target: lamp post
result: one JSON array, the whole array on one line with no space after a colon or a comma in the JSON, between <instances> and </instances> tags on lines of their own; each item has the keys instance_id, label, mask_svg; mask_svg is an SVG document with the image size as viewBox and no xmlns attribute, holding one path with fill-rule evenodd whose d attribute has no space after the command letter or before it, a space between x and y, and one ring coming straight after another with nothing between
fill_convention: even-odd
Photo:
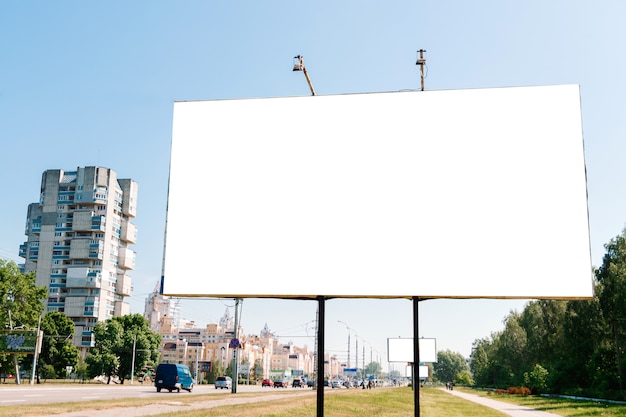
<instances>
[{"instance_id":1,"label":"lamp post","mask_svg":"<svg viewBox=\"0 0 626 417\"><path fill-rule=\"evenodd\" d=\"M315 91L312 84L309 76L305 66L303 62L303 57L300 55L298 55L294 57L294 62L293 71L301 71L303 72L309 87L312 96L315 96Z\"/></svg>"},{"instance_id":2,"label":"lamp post","mask_svg":"<svg viewBox=\"0 0 626 417\"><path fill-rule=\"evenodd\" d=\"M348 340L347 359L347 367L350 368L350 327L344 322L340 320L336 320L340 323L344 324L348 331Z\"/></svg>"}]
</instances>

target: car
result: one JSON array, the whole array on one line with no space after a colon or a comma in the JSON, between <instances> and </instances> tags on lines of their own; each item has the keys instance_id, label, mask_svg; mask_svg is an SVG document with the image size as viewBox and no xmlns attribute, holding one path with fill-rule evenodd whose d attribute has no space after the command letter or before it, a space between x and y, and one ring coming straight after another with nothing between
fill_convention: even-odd
<instances>
[{"instance_id":1,"label":"car","mask_svg":"<svg viewBox=\"0 0 626 417\"><path fill-rule=\"evenodd\" d=\"M272 380L270 379L263 379L262 382L262 387L272 387L274 384Z\"/></svg>"},{"instance_id":2,"label":"car","mask_svg":"<svg viewBox=\"0 0 626 417\"><path fill-rule=\"evenodd\" d=\"M278 387L286 388L289 386L288 381L284 380L277 380L275 381L274 382L274 388L280 388Z\"/></svg>"},{"instance_id":3,"label":"car","mask_svg":"<svg viewBox=\"0 0 626 417\"><path fill-rule=\"evenodd\" d=\"M315 381L311 379L307 380L307 387L315 387Z\"/></svg>"},{"instance_id":4,"label":"car","mask_svg":"<svg viewBox=\"0 0 626 417\"><path fill-rule=\"evenodd\" d=\"M342 382L342 381L337 380L333 380L331 383L331 388L345 388Z\"/></svg>"},{"instance_id":5,"label":"car","mask_svg":"<svg viewBox=\"0 0 626 417\"><path fill-rule=\"evenodd\" d=\"M231 389L232 387L232 379L228 376L220 376L216 379L215 384L215 389Z\"/></svg>"},{"instance_id":6,"label":"car","mask_svg":"<svg viewBox=\"0 0 626 417\"><path fill-rule=\"evenodd\" d=\"M192 376L188 366L180 364L163 363L158 365L154 381L157 392L159 392L163 389L167 389L170 393L174 390L179 392L183 389L191 392L194 384Z\"/></svg>"},{"instance_id":7,"label":"car","mask_svg":"<svg viewBox=\"0 0 626 417\"><path fill-rule=\"evenodd\" d=\"M298 387L303 388L305 385L304 381L303 381L300 379L294 379L292 382L292 387Z\"/></svg>"}]
</instances>

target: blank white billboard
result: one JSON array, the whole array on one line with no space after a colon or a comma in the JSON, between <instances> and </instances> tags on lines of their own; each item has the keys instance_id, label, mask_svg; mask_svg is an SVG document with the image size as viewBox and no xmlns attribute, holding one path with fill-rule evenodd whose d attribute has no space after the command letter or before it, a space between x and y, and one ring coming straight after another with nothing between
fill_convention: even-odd
<instances>
[{"instance_id":1,"label":"blank white billboard","mask_svg":"<svg viewBox=\"0 0 626 417\"><path fill-rule=\"evenodd\" d=\"M174 110L164 268L163 294L177 296L275 297L280 298L348 297L521 298L587 298L592 296L592 277L579 87L575 85L440 91L422 91L256 99L175 102Z\"/></svg>"},{"instance_id":2,"label":"blank white billboard","mask_svg":"<svg viewBox=\"0 0 626 417\"><path fill-rule=\"evenodd\" d=\"M413 346L413 338L388 338L388 362L396 362L413 363L414 359ZM436 339L432 338L419 338L419 362L422 363L428 362L436 364L437 360Z\"/></svg>"}]
</instances>

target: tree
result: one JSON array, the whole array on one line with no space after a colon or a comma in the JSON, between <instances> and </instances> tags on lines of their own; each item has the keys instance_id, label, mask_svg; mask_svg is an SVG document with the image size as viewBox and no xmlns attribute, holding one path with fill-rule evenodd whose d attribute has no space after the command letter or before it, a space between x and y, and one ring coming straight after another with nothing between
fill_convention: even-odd
<instances>
[{"instance_id":1,"label":"tree","mask_svg":"<svg viewBox=\"0 0 626 417\"><path fill-rule=\"evenodd\" d=\"M624 327L626 306L626 230L605 245L606 253L603 258L603 263L596 271L595 275L600 288L599 301L602 313L611 330L614 344L615 362L617 373L617 380L620 392L624 391L623 382L624 377L623 362L624 341L626 335L626 331Z\"/></svg>"},{"instance_id":2,"label":"tree","mask_svg":"<svg viewBox=\"0 0 626 417\"><path fill-rule=\"evenodd\" d=\"M521 326L521 314L515 311L511 311L505 320L505 329L501 334L497 346L497 354L496 363L500 364L507 373L507 377L504 382L508 386L518 386L522 384L523 380L523 374L528 368L528 358L527 351L528 347L526 330Z\"/></svg>"},{"instance_id":3,"label":"tree","mask_svg":"<svg viewBox=\"0 0 626 417\"><path fill-rule=\"evenodd\" d=\"M470 363L470 368L474 377L474 383L481 387L488 387L492 386L493 380L492 359L495 355L495 347L492 340L497 335L492 335L492 338L488 338L476 339L473 344L472 351L472 355Z\"/></svg>"},{"instance_id":4,"label":"tree","mask_svg":"<svg viewBox=\"0 0 626 417\"><path fill-rule=\"evenodd\" d=\"M252 379L256 382L257 382L262 379L263 373L263 362L260 357L255 360L255 362L253 367L251 370L251 379Z\"/></svg>"},{"instance_id":5,"label":"tree","mask_svg":"<svg viewBox=\"0 0 626 417\"><path fill-rule=\"evenodd\" d=\"M66 371L67 366L75 367L78 363L80 355L79 350L72 343L74 331L74 324L71 319L59 312L49 312L44 317L41 323L41 329L44 333L44 337L41 354L39 355L38 366L48 365L52 365L57 375L64 375Z\"/></svg>"},{"instance_id":6,"label":"tree","mask_svg":"<svg viewBox=\"0 0 626 417\"><path fill-rule=\"evenodd\" d=\"M0 321L6 324L11 324L15 327L22 326L33 329L37 328L37 324L44 308L43 300L47 297L47 287L35 285L35 273L23 274L15 262L0 259Z\"/></svg>"},{"instance_id":7,"label":"tree","mask_svg":"<svg viewBox=\"0 0 626 417\"><path fill-rule=\"evenodd\" d=\"M374 361L375 362L371 362L364 368L363 372L364 370L365 375L375 375L373 376L379 375L379 374L382 369L381 365L378 362Z\"/></svg>"},{"instance_id":8,"label":"tree","mask_svg":"<svg viewBox=\"0 0 626 417\"><path fill-rule=\"evenodd\" d=\"M457 376L465 371L469 371L469 367L466 362L464 357L458 353L454 353L449 350L444 351L439 351L437 354L437 358L438 362L433 364L435 379L442 382L457 382Z\"/></svg>"},{"instance_id":9,"label":"tree","mask_svg":"<svg viewBox=\"0 0 626 417\"><path fill-rule=\"evenodd\" d=\"M46 287L36 285L34 273L23 274L15 263L11 261L0 259L0 322L14 328L18 327L32 329L36 329L39 318L43 312L44 306L43 301L47 295L47 291ZM14 373L18 371L18 362L17 355L0 355L0 365L4 373L12 367L8 364L13 361L13 370L9 373Z\"/></svg>"},{"instance_id":10,"label":"tree","mask_svg":"<svg viewBox=\"0 0 626 417\"><path fill-rule=\"evenodd\" d=\"M161 341L160 335L150 330L148 321L141 314L135 314L118 317L114 317L103 322L97 323L94 327L95 346L91 350L89 355L86 359L89 375L93 377L100 375L107 377L107 383L110 383L112 377L117 376L122 383L131 376L134 367L135 374L139 374L141 369L148 364L152 365L158 363L159 357L159 348Z\"/></svg>"},{"instance_id":11,"label":"tree","mask_svg":"<svg viewBox=\"0 0 626 417\"><path fill-rule=\"evenodd\" d=\"M547 383L548 377L549 372L545 368L538 364L537 363L530 373L526 372L524 375L524 383L527 387L531 389L533 393L537 394L544 393L548 387Z\"/></svg>"}]
</instances>

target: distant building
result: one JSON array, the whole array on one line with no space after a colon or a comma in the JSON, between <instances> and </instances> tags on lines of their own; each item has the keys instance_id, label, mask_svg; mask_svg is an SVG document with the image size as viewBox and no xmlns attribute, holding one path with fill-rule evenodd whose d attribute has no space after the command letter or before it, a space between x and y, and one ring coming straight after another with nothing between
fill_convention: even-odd
<instances>
[{"instance_id":1,"label":"distant building","mask_svg":"<svg viewBox=\"0 0 626 417\"><path fill-rule=\"evenodd\" d=\"M137 230L132 221L136 214L138 184L130 179L119 179L113 170L101 167L89 166L70 171L54 169L45 171L42 175L39 202L29 204L25 232L27 240L20 248L20 256L25 259L24 272L36 272L36 284L48 287L48 297L45 303L47 311L58 311L69 317L75 324L74 345L85 350L93 345L92 329L96 323L113 317L129 314L130 308L127 299L132 290L130 271L135 267L135 252L129 247L136 242Z\"/></svg>"},{"instance_id":2,"label":"distant building","mask_svg":"<svg viewBox=\"0 0 626 417\"><path fill-rule=\"evenodd\" d=\"M172 319L172 324L176 327L181 327L180 318L180 310L179 299L175 299L168 296L161 295L159 291L160 283L159 282L152 293L146 298L145 303L144 316L150 324L151 330L157 333L161 333L162 318L168 317Z\"/></svg>"},{"instance_id":3,"label":"distant building","mask_svg":"<svg viewBox=\"0 0 626 417\"><path fill-rule=\"evenodd\" d=\"M159 328L162 339L161 352L161 362L187 364L202 379L206 377L206 373L203 369L203 364L211 363L224 369L233 361L234 353L231 341L235 337L234 321L229 309L227 307L224 314L219 320L219 324L209 324L204 328L193 327L193 322L184 324L180 327L175 326L171 317L163 317ZM241 377L249 382L251 373L255 375L257 383L264 378L285 378L308 377L313 374L314 366L313 356L307 347L297 347L291 341L287 344L281 343L265 324L259 335L245 335L240 325L238 334L240 343L238 354ZM328 370L336 377L339 367L334 357Z\"/></svg>"}]
</instances>

